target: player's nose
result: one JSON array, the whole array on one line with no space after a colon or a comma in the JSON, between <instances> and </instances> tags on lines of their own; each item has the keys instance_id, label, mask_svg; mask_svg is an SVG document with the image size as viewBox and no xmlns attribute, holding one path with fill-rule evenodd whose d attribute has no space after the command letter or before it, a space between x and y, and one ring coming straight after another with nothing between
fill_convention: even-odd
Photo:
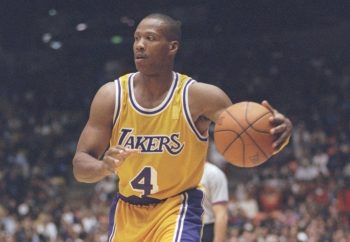
<instances>
[{"instance_id":1,"label":"player's nose","mask_svg":"<svg viewBox=\"0 0 350 242\"><path fill-rule=\"evenodd\" d=\"M136 42L135 43L135 49L139 51L141 51L145 49L145 45L143 40L141 39Z\"/></svg>"}]
</instances>

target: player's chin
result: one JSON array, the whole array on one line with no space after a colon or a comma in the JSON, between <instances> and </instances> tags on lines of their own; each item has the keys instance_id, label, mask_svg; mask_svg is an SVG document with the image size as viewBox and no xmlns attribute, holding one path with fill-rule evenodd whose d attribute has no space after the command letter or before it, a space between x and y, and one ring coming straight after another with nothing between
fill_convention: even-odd
<instances>
[{"instance_id":1,"label":"player's chin","mask_svg":"<svg viewBox=\"0 0 350 242\"><path fill-rule=\"evenodd\" d=\"M137 71L145 75L154 75L158 72L154 69L156 68L150 67L150 65L139 64L135 64Z\"/></svg>"},{"instance_id":2,"label":"player's chin","mask_svg":"<svg viewBox=\"0 0 350 242\"><path fill-rule=\"evenodd\" d=\"M147 68L148 69L144 62L140 61L136 59L134 62L135 62L135 66L138 71L141 72L147 72Z\"/></svg>"}]
</instances>

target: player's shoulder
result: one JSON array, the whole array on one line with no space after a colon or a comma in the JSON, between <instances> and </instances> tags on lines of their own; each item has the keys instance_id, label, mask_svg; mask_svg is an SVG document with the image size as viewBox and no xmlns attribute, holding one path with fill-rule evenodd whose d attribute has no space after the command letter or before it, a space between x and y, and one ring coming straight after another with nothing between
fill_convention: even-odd
<instances>
[{"instance_id":1,"label":"player's shoulder","mask_svg":"<svg viewBox=\"0 0 350 242\"><path fill-rule=\"evenodd\" d=\"M111 82L108 82L102 85L99 89L96 94L96 97L100 97L99 96L107 98L112 96L115 95L115 86L114 81L109 81Z\"/></svg>"},{"instance_id":2,"label":"player's shoulder","mask_svg":"<svg viewBox=\"0 0 350 242\"><path fill-rule=\"evenodd\" d=\"M202 82L198 81L195 80L191 86L190 85L190 90L194 91L195 92L213 92L221 90L219 87L212 84Z\"/></svg>"},{"instance_id":3,"label":"player's shoulder","mask_svg":"<svg viewBox=\"0 0 350 242\"><path fill-rule=\"evenodd\" d=\"M97 95L99 95L103 97L108 98L114 96L115 96L116 88L116 84L119 80L120 82L124 81L127 81L129 78L133 73L126 73L128 74L124 74L116 79L112 81L109 81L102 85L97 92L96 96Z\"/></svg>"},{"instance_id":4,"label":"player's shoulder","mask_svg":"<svg viewBox=\"0 0 350 242\"><path fill-rule=\"evenodd\" d=\"M226 93L219 87L215 85L207 83L196 81L195 80L189 88L189 95L194 98L198 98L202 100L207 100L211 102L213 102L221 100L226 100L228 97Z\"/></svg>"},{"instance_id":5,"label":"player's shoulder","mask_svg":"<svg viewBox=\"0 0 350 242\"><path fill-rule=\"evenodd\" d=\"M186 83L190 82L189 89L190 92L195 93L202 94L206 92L211 92L208 94L213 93L222 91L221 90L219 87L212 84L201 82L190 76L182 73L176 72L177 75L179 80L181 81L188 82Z\"/></svg>"}]
</instances>

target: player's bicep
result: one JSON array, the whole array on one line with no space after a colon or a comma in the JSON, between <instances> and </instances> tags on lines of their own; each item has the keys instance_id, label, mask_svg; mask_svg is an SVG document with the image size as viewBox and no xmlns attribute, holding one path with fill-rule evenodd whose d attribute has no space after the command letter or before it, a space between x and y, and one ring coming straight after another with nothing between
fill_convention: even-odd
<instances>
[{"instance_id":1,"label":"player's bicep","mask_svg":"<svg viewBox=\"0 0 350 242\"><path fill-rule=\"evenodd\" d=\"M93 125L88 122L85 127L81 134L77 147L77 152L84 152L89 154L96 158L98 158L104 151L108 146L109 137L110 135L109 133L110 129L107 129L103 127L101 128Z\"/></svg>"},{"instance_id":2,"label":"player's bicep","mask_svg":"<svg viewBox=\"0 0 350 242\"><path fill-rule=\"evenodd\" d=\"M201 83L194 83L192 91L193 98L198 104L201 111L200 115L203 116L212 121L215 122L221 113L223 111L232 104L231 100L225 92L221 89L213 85Z\"/></svg>"},{"instance_id":3,"label":"player's bicep","mask_svg":"<svg viewBox=\"0 0 350 242\"><path fill-rule=\"evenodd\" d=\"M91 105L90 111L89 118L80 136L77 148L77 152L85 152L97 158L104 152L108 145L111 135L113 120L115 94L112 84L108 83L99 90L95 96L93 101Z\"/></svg>"},{"instance_id":4,"label":"player's bicep","mask_svg":"<svg viewBox=\"0 0 350 242\"><path fill-rule=\"evenodd\" d=\"M214 122L218 119L219 115L228 107L231 105L232 105L232 101L224 91L216 87L214 87L211 93L212 93L212 102L209 103L212 105L209 105L206 111L206 114L208 118Z\"/></svg>"}]
</instances>

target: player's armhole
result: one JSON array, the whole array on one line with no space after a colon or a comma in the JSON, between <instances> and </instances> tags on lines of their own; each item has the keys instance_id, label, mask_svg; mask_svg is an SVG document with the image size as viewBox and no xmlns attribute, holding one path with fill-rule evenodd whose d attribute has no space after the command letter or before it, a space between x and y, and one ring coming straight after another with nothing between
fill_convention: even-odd
<instances>
[{"instance_id":1,"label":"player's armhole","mask_svg":"<svg viewBox=\"0 0 350 242\"><path fill-rule=\"evenodd\" d=\"M208 139L208 134L204 135L202 135L195 125L192 119L192 118L189 107L188 94L189 86L196 82L195 80L191 79L189 79L185 85L184 89L183 87L182 103L182 107L183 105L185 119L186 119L189 126L192 131L200 141L202 141L206 142Z\"/></svg>"},{"instance_id":2,"label":"player's armhole","mask_svg":"<svg viewBox=\"0 0 350 242\"><path fill-rule=\"evenodd\" d=\"M121 100L122 96L120 80L118 79L117 78L114 82L115 86L115 104L113 118L113 128L120 115L121 111Z\"/></svg>"},{"instance_id":3,"label":"player's armhole","mask_svg":"<svg viewBox=\"0 0 350 242\"><path fill-rule=\"evenodd\" d=\"M120 115L121 111L121 96L122 96L120 80L119 79L115 79L117 80L114 80L115 92L115 100L113 117L112 122L112 129L114 129L115 124L117 121ZM105 152L109 149L110 145L110 143L105 149L103 153L100 155L98 159L101 160L103 159ZM113 137L113 133L112 131L112 135Z\"/></svg>"}]
</instances>

